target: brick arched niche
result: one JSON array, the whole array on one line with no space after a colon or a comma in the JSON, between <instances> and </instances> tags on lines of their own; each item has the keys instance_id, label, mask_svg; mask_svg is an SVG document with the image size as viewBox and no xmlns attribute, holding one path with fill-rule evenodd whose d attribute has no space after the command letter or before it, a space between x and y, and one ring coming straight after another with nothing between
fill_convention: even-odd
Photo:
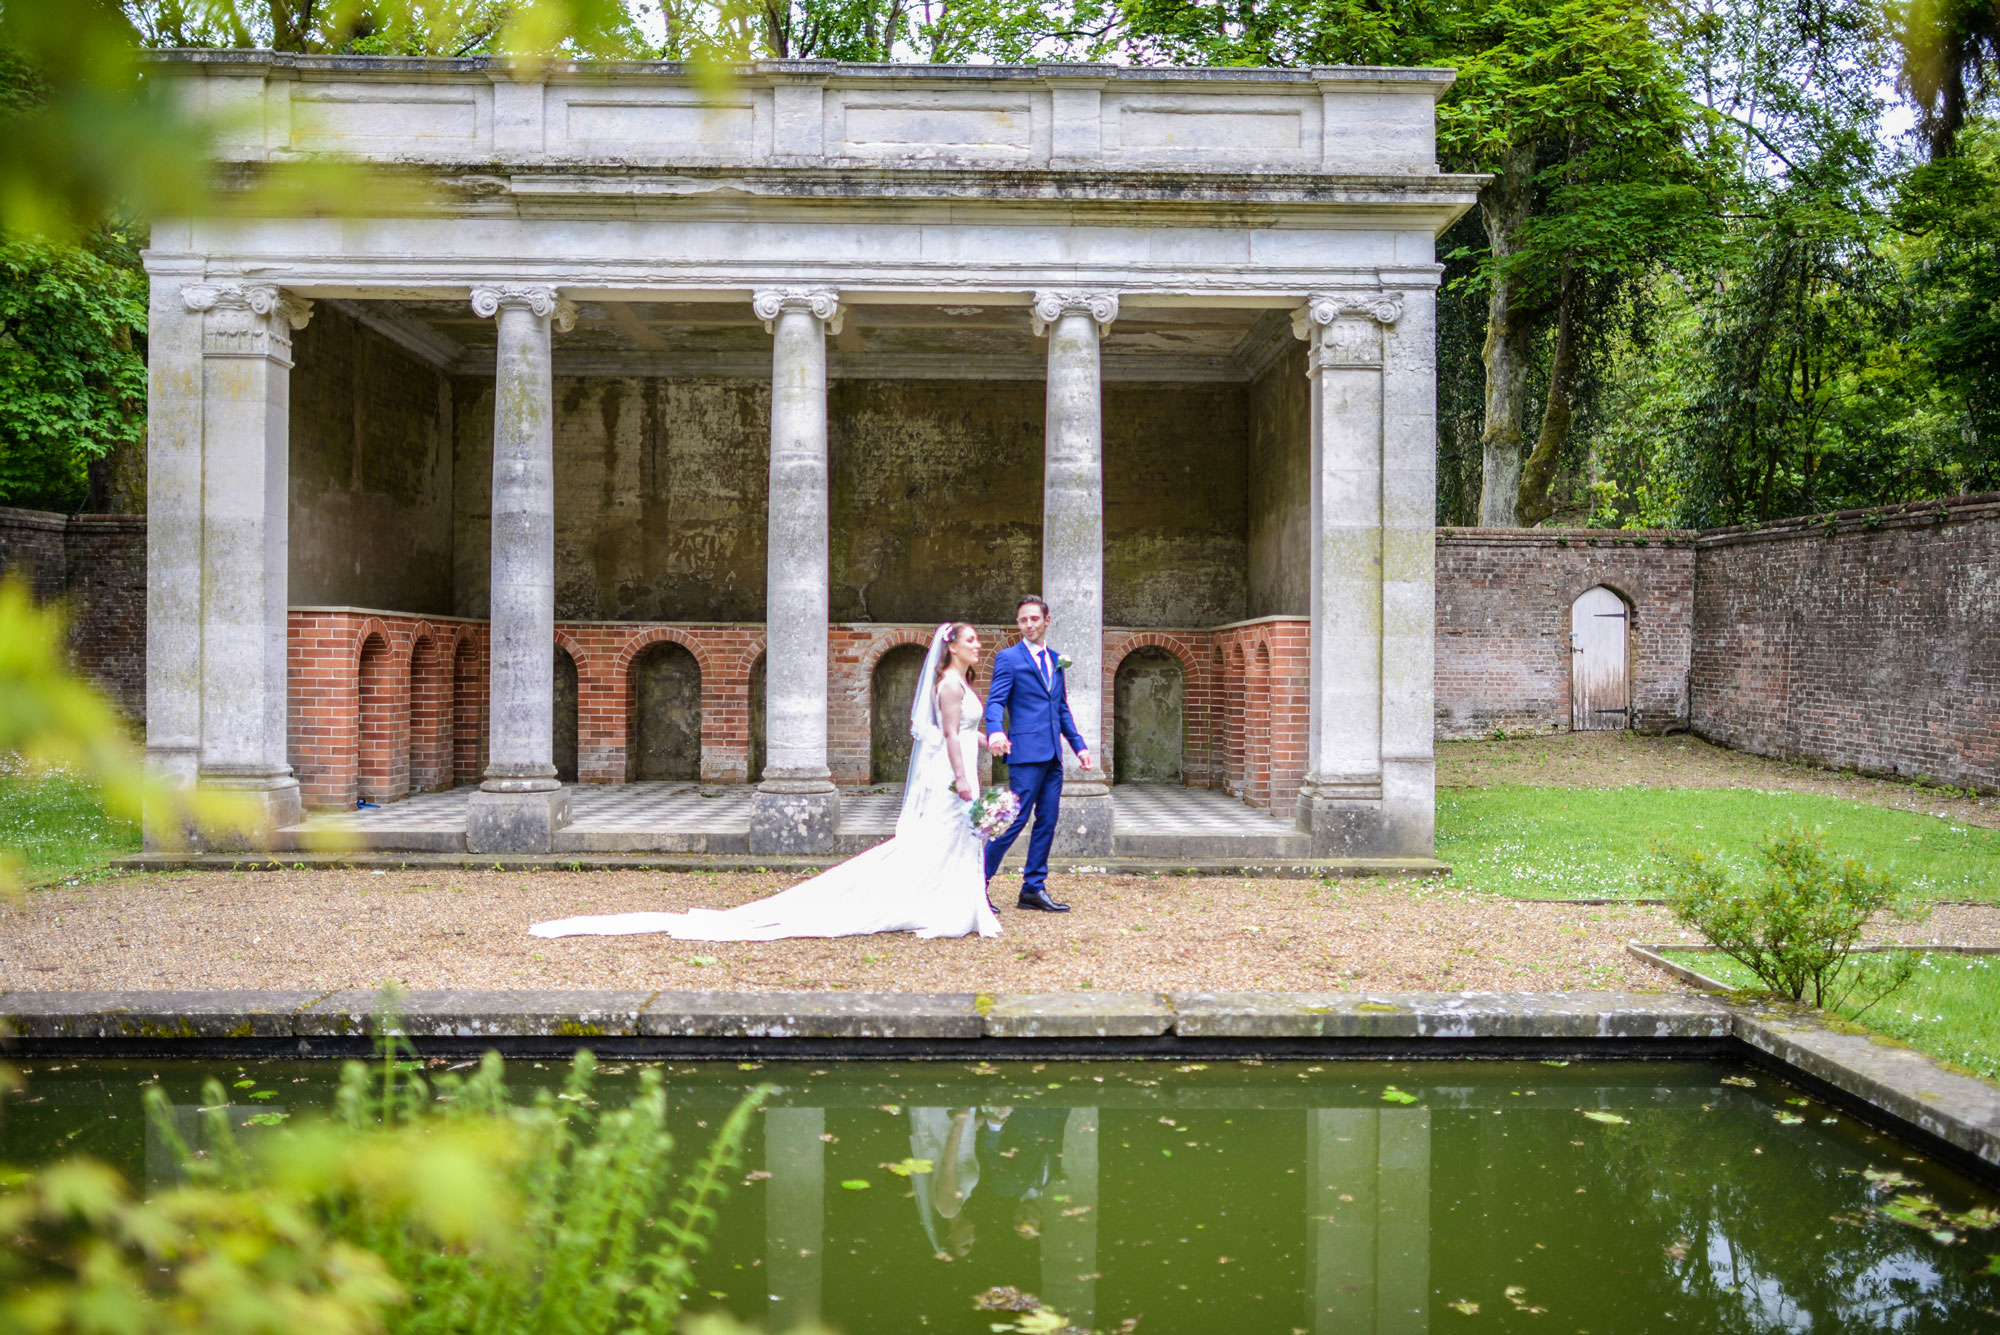
<instances>
[{"instance_id":1,"label":"brick arched niche","mask_svg":"<svg viewBox=\"0 0 2000 1335\"><path fill-rule=\"evenodd\" d=\"M870 778L871 783L897 783L906 779L912 744L909 719L928 647L913 641L891 646L877 658L870 675L870 711L871 715Z\"/></svg>"},{"instance_id":2,"label":"brick arched niche","mask_svg":"<svg viewBox=\"0 0 2000 1335\"><path fill-rule=\"evenodd\" d=\"M377 625L363 631L357 654L357 791L360 801L379 804L403 798L408 790L408 681L385 629Z\"/></svg>"},{"instance_id":3,"label":"brick arched niche","mask_svg":"<svg viewBox=\"0 0 2000 1335\"><path fill-rule=\"evenodd\" d=\"M766 655L759 651L750 669L748 676L748 747L747 782L754 784L762 781L765 756L766 718Z\"/></svg>"},{"instance_id":4,"label":"brick arched niche","mask_svg":"<svg viewBox=\"0 0 2000 1335\"><path fill-rule=\"evenodd\" d=\"M432 626L421 624L416 628L410 654L408 685L409 711L408 791L427 792L451 786L454 722L453 695L454 679L451 666L449 642Z\"/></svg>"},{"instance_id":5,"label":"brick arched niche","mask_svg":"<svg viewBox=\"0 0 2000 1335\"><path fill-rule=\"evenodd\" d=\"M662 639L644 647L633 656L628 670L627 779L633 781L698 781L702 776L703 708L703 673L691 649L671 639Z\"/></svg>"},{"instance_id":6,"label":"brick arched niche","mask_svg":"<svg viewBox=\"0 0 2000 1335\"><path fill-rule=\"evenodd\" d=\"M459 637L452 658L453 696L452 725L452 777L459 782L477 782L484 771L486 758L486 668L482 636L468 632Z\"/></svg>"},{"instance_id":7,"label":"brick arched niche","mask_svg":"<svg viewBox=\"0 0 2000 1335\"><path fill-rule=\"evenodd\" d=\"M552 739L553 761L559 780L565 783L577 783L579 760L579 702L580 682L579 663L568 649L559 644L554 650Z\"/></svg>"},{"instance_id":8,"label":"brick arched niche","mask_svg":"<svg viewBox=\"0 0 2000 1335\"><path fill-rule=\"evenodd\" d=\"M1187 777L1189 758L1188 693L1193 673L1179 655L1161 645L1143 645L1130 651L1118 663L1114 677L1113 782L1184 783Z\"/></svg>"}]
</instances>

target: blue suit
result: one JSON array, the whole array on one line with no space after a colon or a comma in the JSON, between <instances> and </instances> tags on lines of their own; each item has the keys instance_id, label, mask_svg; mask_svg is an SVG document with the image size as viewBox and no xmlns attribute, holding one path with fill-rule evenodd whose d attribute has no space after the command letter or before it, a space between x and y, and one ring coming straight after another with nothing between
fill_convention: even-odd
<instances>
[{"instance_id":1,"label":"blue suit","mask_svg":"<svg viewBox=\"0 0 2000 1335\"><path fill-rule=\"evenodd\" d=\"M1043 677L1025 640L996 653L984 720L987 732L1004 731L1013 745L1007 758L1009 786L1022 803L1018 817L1001 836L987 843L985 869L989 881L1033 814L1034 822L1021 894L1045 891L1049 856L1059 816L1063 769L1059 746L1065 739L1079 756L1087 747L1069 711L1064 674L1055 664L1057 655L1048 650L1052 680ZM1009 726L1002 729L1002 715L1008 715Z\"/></svg>"}]
</instances>

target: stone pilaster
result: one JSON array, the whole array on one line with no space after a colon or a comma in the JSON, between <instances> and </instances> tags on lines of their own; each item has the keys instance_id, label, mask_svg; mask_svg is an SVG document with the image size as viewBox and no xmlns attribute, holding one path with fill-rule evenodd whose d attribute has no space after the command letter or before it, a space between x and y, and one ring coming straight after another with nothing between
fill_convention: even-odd
<instances>
[{"instance_id":1,"label":"stone pilaster","mask_svg":"<svg viewBox=\"0 0 2000 1335\"><path fill-rule=\"evenodd\" d=\"M1118 315L1118 297L1108 292L1037 292L1033 310L1034 330L1048 339L1043 537L1043 596L1051 606L1050 646L1072 659L1066 675L1070 710L1097 767L1087 772L1067 758L1062 818L1054 847L1064 854L1107 855L1112 851L1113 819L1109 777L1102 768L1103 510L1103 462L1100 339Z\"/></svg>"},{"instance_id":2,"label":"stone pilaster","mask_svg":"<svg viewBox=\"0 0 2000 1335\"><path fill-rule=\"evenodd\" d=\"M198 777L201 747L202 438L205 316L183 298L185 284L199 281L205 266L200 259L165 261L147 257L151 283L148 340L148 372L146 746L148 765L156 776L180 788L192 787ZM169 828L165 813L153 812L147 822L147 847L155 847L157 834Z\"/></svg>"},{"instance_id":3,"label":"stone pilaster","mask_svg":"<svg viewBox=\"0 0 2000 1335\"><path fill-rule=\"evenodd\" d=\"M1384 327L1383 402L1383 552L1382 737L1383 815L1387 845L1400 857L1431 857L1435 850L1435 659L1436 475L1435 292L1427 287L1403 290L1402 316Z\"/></svg>"},{"instance_id":4,"label":"stone pilaster","mask_svg":"<svg viewBox=\"0 0 2000 1335\"><path fill-rule=\"evenodd\" d=\"M550 852L555 831L569 821L569 804L553 765L554 595L554 525L552 328L570 329L575 311L551 286L493 285L473 288L470 302L476 315L497 319L491 519L489 761L480 789L468 806L467 842L469 852Z\"/></svg>"},{"instance_id":5,"label":"stone pilaster","mask_svg":"<svg viewBox=\"0 0 2000 1335\"><path fill-rule=\"evenodd\" d=\"M1309 614L1311 618L1308 767L1298 806L1298 823L1311 834L1314 856L1388 856L1396 853L1384 819L1382 753L1383 681L1383 331L1402 315L1401 293L1315 294L1295 316L1294 333L1309 342L1311 469Z\"/></svg>"},{"instance_id":6,"label":"stone pilaster","mask_svg":"<svg viewBox=\"0 0 2000 1335\"><path fill-rule=\"evenodd\" d=\"M210 838L217 845L258 845L271 829L295 823L303 814L299 786L287 760L287 663L289 464L289 380L292 332L308 323L312 304L289 295L273 284L233 281L184 284L179 290L182 308L201 319L199 434L200 543L197 591L167 589L167 616L185 616L199 604L199 783L235 794L254 807L251 827ZM185 400L159 440L172 475L161 486L182 508L168 542L178 557L167 577L186 576L185 500L190 482L184 434L197 420ZM171 385L185 389L189 327L176 319L168 325L171 353L160 374ZM185 668L185 648L174 651L168 671Z\"/></svg>"},{"instance_id":7,"label":"stone pilaster","mask_svg":"<svg viewBox=\"0 0 2000 1335\"><path fill-rule=\"evenodd\" d=\"M829 486L826 334L840 330L841 314L836 293L825 288L783 288L756 291L752 308L774 338L771 423L766 620L766 758L762 782L753 800L750 845L755 853L813 853L831 850L838 832L840 808L827 760L828 627L829 623Z\"/></svg>"}]
</instances>

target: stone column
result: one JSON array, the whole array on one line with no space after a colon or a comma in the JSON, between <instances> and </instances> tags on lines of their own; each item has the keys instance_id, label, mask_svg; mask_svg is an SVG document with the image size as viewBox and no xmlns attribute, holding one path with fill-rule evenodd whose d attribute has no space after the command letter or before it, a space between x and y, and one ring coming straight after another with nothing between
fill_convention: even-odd
<instances>
[{"instance_id":1,"label":"stone column","mask_svg":"<svg viewBox=\"0 0 2000 1335\"><path fill-rule=\"evenodd\" d=\"M1404 290L1402 316L1384 328L1383 407L1383 677L1382 744L1383 819L1387 846L1405 858L1435 855L1435 741L1436 383L1435 292L1427 286Z\"/></svg>"},{"instance_id":2,"label":"stone column","mask_svg":"<svg viewBox=\"0 0 2000 1335\"><path fill-rule=\"evenodd\" d=\"M204 315L184 298L187 283L198 283L206 266L200 259L162 260L147 256L151 283L148 343L146 753L153 774L179 788L192 788L198 776L201 749L202 457ZM146 847L153 849L170 813L148 812Z\"/></svg>"},{"instance_id":3,"label":"stone column","mask_svg":"<svg viewBox=\"0 0 2000 1335\"><path fill-rule=\"evenodd\" d=\"M496 285L473 288L471 306L479 317L498 317L492 466L489 693L489 760L481 786L468 806L467 845L469 852L551 852L555 832L569 821L569 803L553 764L554 586L554 504L552 390L552 325L567 331L574 322L574 308L550 286Z\"/></svg>"},{"instance_id":4,"label":"stone column","mask_svg":"<svg viewBox=\"0 0 2000 1335\"><path fill-rule=\"evenodd\" d=\"M1400 293L1314 295L1294 319L1294 333L1309 341L1311 461L1310 541L1310 678L1308 770L1298 799L1297 824L1311 834L1314 857L1396 856L1383 813L1382 732L1383 700L1383 326L1393 324L1402 310Z\"/></svg>"},{"instance_id":5,"label":"stone column","mask_svg":"<svg viewBox=\"0 0 2000 1335\"><path fill-rule=\"evenodd\" d=\"M193 283L180 289L184 308L202 317L199 428L200 555L196 571L182 566L187 530L178 524L167 540L181 558L165 577L196 575L199 591L164 589L168 616L185 616L199 603L199 782L234 794L253 805L252 826L215 840L232 846L259 843L269 830L294 823L302 816L300 792L287 760L287 673L289 450L289 380L292 332L307 323L312 305L266 283ZM173 474L161 487L184 502L192 481L184 453L167 447ZM188 427L191 416L183 402L179 422L166 424L168 433ZM184 649L173 660L185 667ZM162 379L176 378L169 364Z\"/></svg>"},{"instance_id":6,"label":"stone column","mask_svg":"<svg viewBox=\"0 0 2000 1335\"><path fill-rule=\"evenodd\" d=\"M826 334L839 331L841 314L836 293L826 288L781 288L756 291L752 308L774 337L768 514L765 767L753 804L749 843L755 853L817 853L832 850L838 832L840 804L828 767L827 724L829 601L829 495Z\"/></svg>"},{"instance_id":7,"label":"stone column","mask_svg":"<svg viewBox=\"0 0 2000 1335\"><path fill-rule=\"evenodd\" d=\"M1049 646L1072 660L1066 675L1070 710L1097 768L1086 772L1066 755L1062 816L1055 842L1057 852L1075 855L1109 855L1112 851L1113 822L1109 777L1102 768L1103 504L1100 339L1118 314L1118 296L1100 292L1037 292L1033 310L1034 333L1048 336L1044 502L1042 543L1043 595L1050 605Z\"/></svg>"}]
</instances>

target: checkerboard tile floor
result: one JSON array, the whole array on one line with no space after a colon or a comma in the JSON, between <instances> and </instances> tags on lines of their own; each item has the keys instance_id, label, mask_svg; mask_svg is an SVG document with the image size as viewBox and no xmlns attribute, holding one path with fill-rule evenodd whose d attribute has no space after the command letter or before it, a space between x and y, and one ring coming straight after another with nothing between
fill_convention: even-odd
<instances>
[{"instance_id":1,"label":"checkerboard tile floor","mask_svg":"<svg viewBox=\"0 0 2000 1335\"><path fill-rule=\"evenodd\" d=\"M573 785L571 830L584 833L655 832L735 834L748 832L753 791L750 787L706 788L687 782L645 782L622 785ZM1163 784L1123 784L1112 789L1119 834L1268 834L1280 821L1221 792ZM366 837L370 832L463 831L471 786L420 795L369 810L315 816L310 823L318 827L336 826ZM900 786L842 795L842 830L848 834L891 835L903 800Z\"/></svg>"}]
</instances>

